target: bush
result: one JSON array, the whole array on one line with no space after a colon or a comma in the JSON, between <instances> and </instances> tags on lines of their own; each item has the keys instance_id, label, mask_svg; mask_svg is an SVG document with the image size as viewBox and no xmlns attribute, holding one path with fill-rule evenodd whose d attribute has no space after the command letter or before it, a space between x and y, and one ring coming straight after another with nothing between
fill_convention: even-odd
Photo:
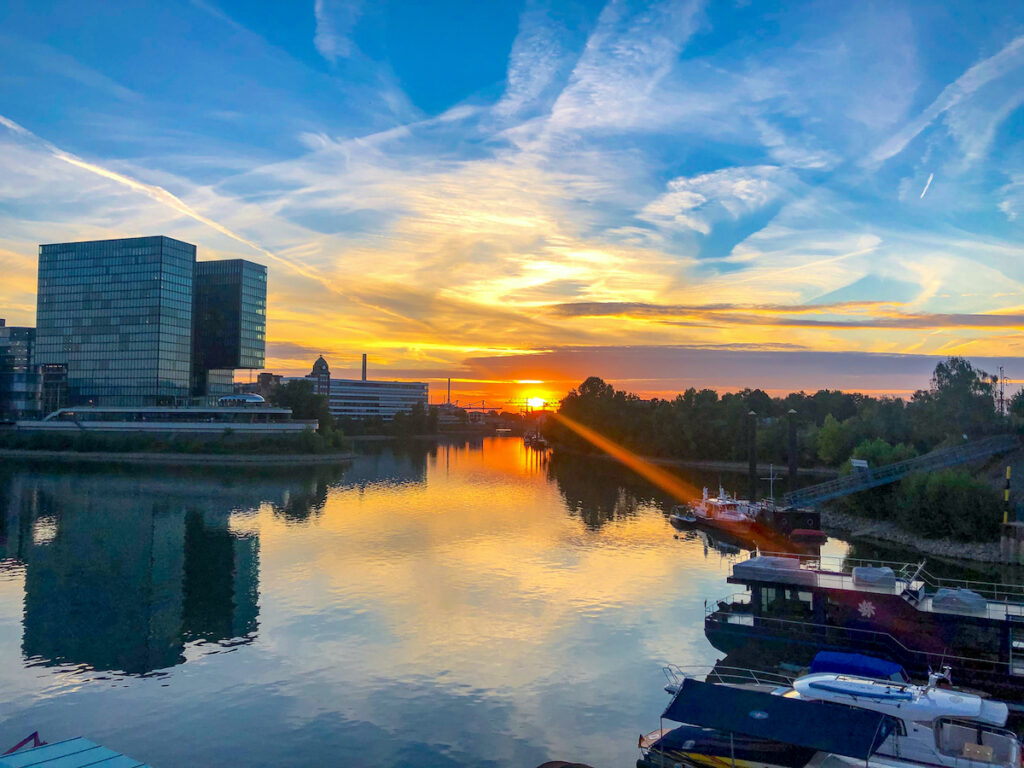
<instances>
[{"instance_id":1,"label":"bush","mask_svg":"<svg viewBox=\"0 0 1024 768\"><path fill-rule=\"evenodd\" d=\"M960 541L992 541L998 536L1003 514L1002 503L999 492L985 482L974 479L966 470L946 470L933 473L917 473L909 476L900 483L895 495L895 522L905 528L928 538L948 538Z\"/></svg>"}]
</instances>

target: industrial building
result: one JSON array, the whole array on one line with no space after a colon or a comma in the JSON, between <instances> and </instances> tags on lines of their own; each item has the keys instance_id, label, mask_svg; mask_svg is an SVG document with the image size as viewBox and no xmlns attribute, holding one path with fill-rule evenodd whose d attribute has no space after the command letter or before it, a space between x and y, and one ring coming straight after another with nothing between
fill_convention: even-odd
<instances>
[{"instance_id":1,"label":"industrial building","mask_svg":"<svg viewBox=\"0 0 1024 768\"><path fill-rule=\"evenodd\" d=\"M391 421L398 412L410 412L418 403L426 412L429 401L429 384L421 382L367 380L366 372L366 355L363 355L362 378L358 380L352 379L332 379L327 361L321 355L315 362L310 373L297 379L312 381L314 393L327 396L330 414L336 418L361 419L378 418L384 421Z\"/></svg>"}]
</instances>

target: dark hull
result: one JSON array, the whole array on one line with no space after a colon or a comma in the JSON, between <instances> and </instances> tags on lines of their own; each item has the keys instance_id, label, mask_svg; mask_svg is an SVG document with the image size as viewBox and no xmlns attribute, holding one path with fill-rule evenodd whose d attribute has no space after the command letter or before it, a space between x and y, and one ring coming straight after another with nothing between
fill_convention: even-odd
<instances>
[{"instance_id":1,"label":"dark hull","mask_svg":"<svg viewBox=\"0 0 1024 768\"><path fill-rule=\"evenodd\" d=\"M770 622L758 619L753 626L722 621L714 614L705 619L705 636L715 648L730 655L781 660L796 664L809 664L818 651L833 651L864 654L893 661L903 666L911 677L922 680L926 679L930 671L937 671L947 664L953 667L953 682L959 687L974 689L1011 704L1016 709L1024 705L1024 677L1009 675L1004 665L980 661L970 661L909 649L886 633L787 622L774 625Z\"/></svg>"},{"instance_id":2,"label":"dark hull","mask_svg":"<svg viewBox=\"0 0 1024 768\"><path fill-rule=\"evenodd\" d=\"M815 754L813 750L769 740L728 733L685 725L671 731L649 749L644 757L636 763L639 768L672 768L679 764L695 768L730 768L734 763L737 768L803 768Z\"/></svg>"}]
</instances>

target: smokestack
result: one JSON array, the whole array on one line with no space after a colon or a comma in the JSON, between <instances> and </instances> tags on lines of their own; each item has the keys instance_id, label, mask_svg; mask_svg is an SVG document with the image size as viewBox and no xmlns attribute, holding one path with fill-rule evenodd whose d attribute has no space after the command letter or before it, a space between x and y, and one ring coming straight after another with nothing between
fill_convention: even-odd
<instances>
[{"instance_id":1,"label":"smokestack","mask_svg":"<svg viewBox=\"0 0 1024 768\"><path fill-rule=\"evenodd\" d=\"M367 378L367 357L366 353L362 353L362 381L366 382Z\"/></svg>"},{"instance_id":2,"label":"smokestack","mask_svg":"<svg viewBox=\"0 0 1024 768\"><path fill-rule=\"evenodd\" d=\"M446 400L447 404L450 404L451 400L450 396L451 392L451 381L450 376L447 380L447 398Z\"/></svg>"}]
</instances>

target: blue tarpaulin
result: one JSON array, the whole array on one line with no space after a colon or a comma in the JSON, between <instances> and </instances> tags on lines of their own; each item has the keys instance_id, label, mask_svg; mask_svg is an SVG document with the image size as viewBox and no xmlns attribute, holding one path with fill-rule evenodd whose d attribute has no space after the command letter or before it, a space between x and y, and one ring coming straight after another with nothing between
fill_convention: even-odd
<instances>
[{"instance_id":1,"label":"blue tarpaulin","mask_svg":"<svg viewBox=\"0 0 1024 768\"><path fill-rule=\"evenodd\" d=\"M708 683L687 678L662 716L676 722L767 739L859 759L865 759L872 755L887 737L893 726L892 719L880 713L836 704L789 698L758 691Z\"/></svg>"},{"instance_id":2,"label":"blue tarpaulin","mask_svg":"<svg viewBox=\"0 0 1024 768\"><path fill-rule=\"evenodd\" d=\"M902 666L897 663L883 660L860 654L822 651L817 653L810 667L811 673L826 673L849 674L872 678L902 681L906 681L907 677Z\"/></svg>"}]
</instances>

